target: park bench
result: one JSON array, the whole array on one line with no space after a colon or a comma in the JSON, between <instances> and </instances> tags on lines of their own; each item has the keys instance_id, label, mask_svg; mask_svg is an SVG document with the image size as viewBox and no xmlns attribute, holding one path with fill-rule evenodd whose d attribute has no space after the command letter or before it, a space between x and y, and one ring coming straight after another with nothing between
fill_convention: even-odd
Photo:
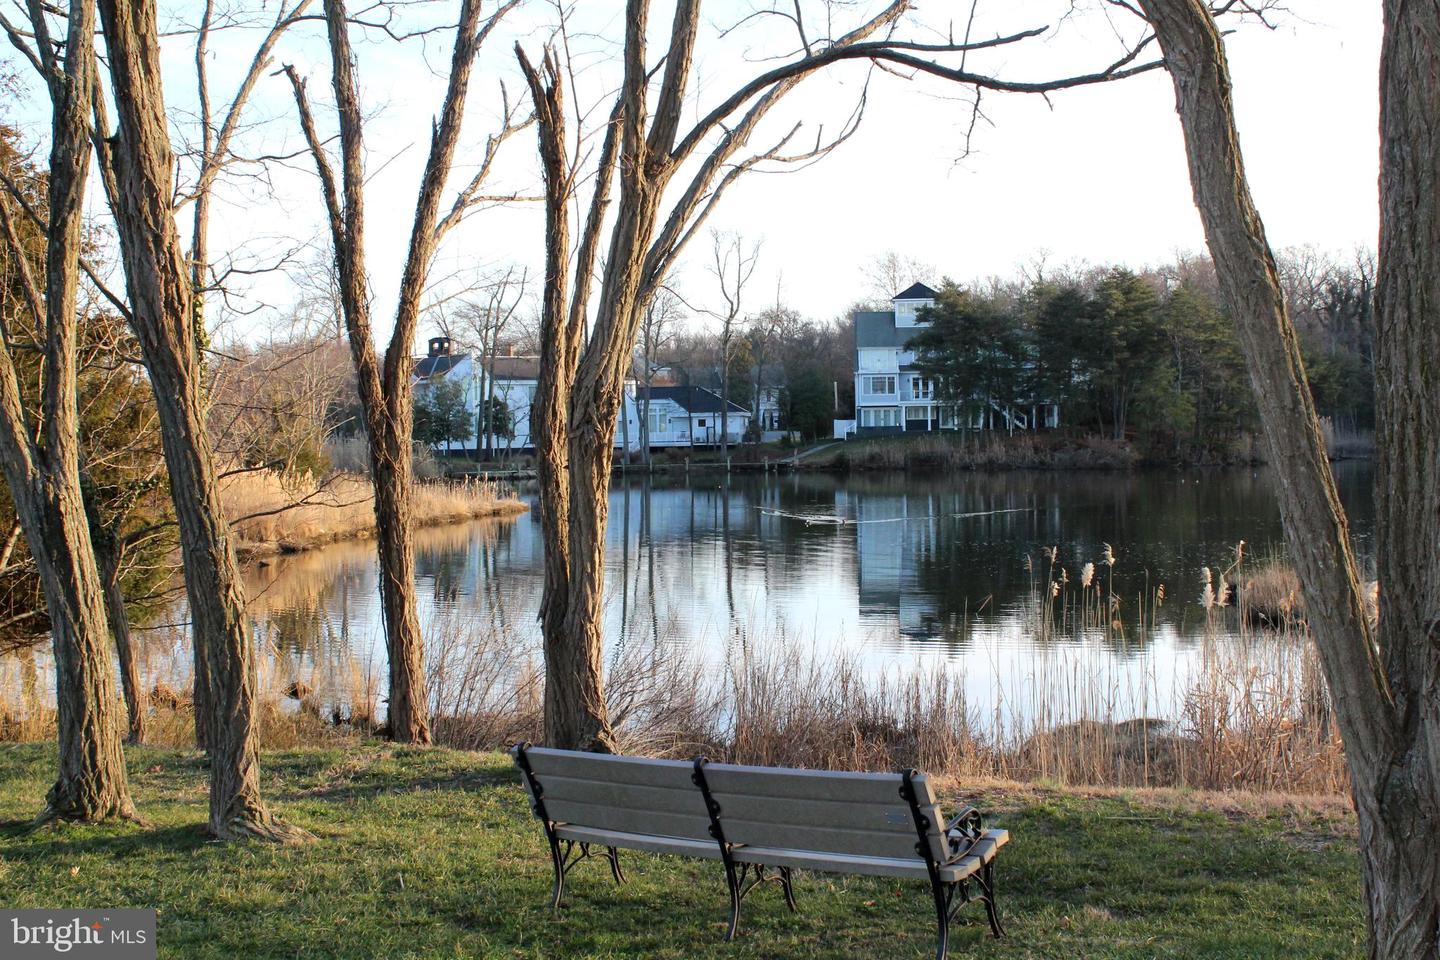
<instances>
[{"instance_id":1,"label":"park bench","mask_svg":"<svg viewBox=\"0 0 1440 960\"><path fill-rule=\"evenodd\" d=\"M970 806L946 822L927 775L913 771L889 774L773 768L693 761L661 760L534 747L520 743L512 752L550 847L554 872L552 910L560 906L569 869L587 858L605 859L617 885L626 882L618 852L620 848L722 861L732 909L725 941L737 935L743 899L766 881L779 885L792 912L796 907L791 875L794 869L929 880L938 923L937 960L946 958L950 920L961 905L976 899L983 904L994 936L1004 935L996 907L993 860L1009 833L983 827L980 814Z\"/></svg>"}]
</instances>

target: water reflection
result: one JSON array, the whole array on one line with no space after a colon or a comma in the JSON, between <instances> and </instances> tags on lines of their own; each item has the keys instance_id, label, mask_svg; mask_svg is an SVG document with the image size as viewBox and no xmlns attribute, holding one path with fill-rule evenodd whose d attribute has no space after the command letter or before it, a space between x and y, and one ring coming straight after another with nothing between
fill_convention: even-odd
<instances>
[{"instance_id":1,"label":"water reflection","mask_svg":"<svg viewBox=\"0 0 1440 960\"><path fill-rule=\"evenodd\" d=\"M677 644L716 660L741 645L783 642L847 656L876 671L922 663L961 673L967 696L980 710L1035 712L1057 695L1056 679L1087 677L1087 692L1128 699L1131 713L1166 711L1166 692L1189 668L1206 633L1199 604L1201 566L1227 563L1237 542L1246 539L1251 558L1281 549L1280 520L1268 473L1248 470L1224 472L967 473L941 477L693 474L688 480L636 477L617 481L610 496L604 633L613 653L632 643ZM379 687L386 671L373 543L356 542L271 561L246 575L255 633L278 677L313 677L322 695ZM541 530L534 512L514 520L477 522L419 532L417 548L419 614L430 635L480 626L523 647L538 648L537 612L543 577ZM1126 629L1097 636L1074 630L1044 643L1035 637L1032 594L1043 547L1052 547L1073 581L1108 542L1114 549L1113 585ZM1350 462L1336 470L1364 566L1372 566L1371 466ZM1170 599L1142 629L1137 624L1139 598L1163 582ZM34 684L34 666L0 663L0 684ZM184 637L170 637L171 669L184 669Z\"/></svg>"},{"instance_id":2,"label":"water reflection","mask_svg":"<svg viewBox=\"0 0 1440 960\"><path fill-rule=\"evenodd\" d=\"M737 637L798 633L822 645L845 645L887 660L925 655L961 656L974 643L998 641L1022 647L1034 642L1016 629L1030 601L1042 548L1053 546L1072 579L1110 543L1117 558L1112 580L1124 610L1133 611L1141 595L1165 583L1170 599L1151 628L1125 630L1125 654L1170 636L1187 636L1201 629L1200 567L1228 562L1236 543L1244 538L1251 558L1282 549L1278 511L1267 473L1258 470L1217 473L974 473L936 478L799 475L693 475L688 482L634 477L612 489L607 544L606 637L615 645L636 637L705 646ZM519 642L534 638L544 559L538 520L533 513L512 522L482 522L422 531L416 553L421 619L428 624L476 621L513 633ZM258 634L283 651L316 652L335 645L362 652L383 650L372 545L355 542L276 561L252 572L249 583ZM1369 564L1372 513L1366 464L1342 464L1338 474L1363 561Z\"/></svg>"}]
</instances>

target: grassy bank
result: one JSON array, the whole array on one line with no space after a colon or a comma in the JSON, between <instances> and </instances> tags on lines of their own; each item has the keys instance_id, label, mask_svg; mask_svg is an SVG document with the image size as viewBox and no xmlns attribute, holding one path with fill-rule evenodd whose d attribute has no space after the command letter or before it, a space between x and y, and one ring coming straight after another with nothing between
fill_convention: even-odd
<instances>
[{"instance_id":1,"label":"grassy bank","mask_svg":"<svg viewBox=\"0 0 1440 960\"><path fill-rule=\"evenodd\" d=\"M1050 469L1059 470L1126 469L1138 465L1141 457L1129 443L1096 437L1072 437L1056 432L1018 434L1013 436L988 432L984 433L933 433L853 439L820 452L801 463L802 469L836 471L906 470L925 471L992 469Z\"/></svg>"},{"instance_id":2,"label":"grassy bank","mask_svg":"<svg viewBox=\"0 0 1440 960\"><path fill-rule=\"evenodd\" d=\"M221 482L221 497L226 515L238 537L237 549L242 555L257 556L269 553L302 551L346 539L371 536L374 532L373 489L368 477L339 473L316 483L308 479L290 481L270 471L234 475ZM492 482L469 481L465 482L416 484L413 496L413 514L416 525L438 525L482 517L516 515L529 508Z\"/></svg>"},{"instance_id":3,"label":"grassy bank","mask_svg":"<svg viewBox=\"0 0 1440 960\"><path fill-rule=\"evenodd\" d=\"M264 757L264 790L284 814L320 837L306 847L222 846L206 842L199 830L205 814L204 771L196 754L152 749L128 750L133 791L148 826L64 827L26 834L12 824L0 832L0 901L11 907L157 907L160 957L482 958L919 958L932 956L932 909L923 883L808 874L797 877L798 916L766 889L747 901L745 926L737 944L722 944L726 902L719 864L623 853L631 883L617 892L601 869L577 868L560 918L548 915L550 871L544 843L506 756L398 748L366 741L341 750L302 750ZM1340 800L1284 801L1177 792L1088 792L989 781L945 792L976 801L1013 834L996 873L1009 938L992 942L973 908L951 936L954 957L1216 958L1350 958L1363 950L1363 919L1352 820ZM20 820L40 809L55 758L49 745L0 745L0 821Z\"/></svg>"}]
</instances>

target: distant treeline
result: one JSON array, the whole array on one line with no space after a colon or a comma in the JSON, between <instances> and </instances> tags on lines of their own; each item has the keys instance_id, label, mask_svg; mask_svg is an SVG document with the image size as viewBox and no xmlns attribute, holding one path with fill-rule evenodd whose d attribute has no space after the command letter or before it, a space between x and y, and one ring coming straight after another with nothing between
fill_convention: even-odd
<instances>
[{"instance_id":1,"label":"distant treeline","mask_svg":"<svg viewBox=\"0 0 1440 960\"><path fill-rule=\"evenodd\" d=\"M1130 439L1149 457L1190 461L1225 461L1248 449L1259 423L1235 328L1221 303L1209 260L1195 259L1140 273L1114 266L1056 276L1040 271L1022 281L963 286L946 280L927 316L933 325L911 341L919 366L934 380L938 395L964 409L979 410L990 403L1026 408L1035 403L1059 403L1062 424L1117 439ZM1284 253L1279 264L1304 351L1308 376L1319 413L1342 432L1367 432L1374 427L1373 320L1373 259L1363 254L1347 263L1305 249Z\"/></svg>"}]
</instances>

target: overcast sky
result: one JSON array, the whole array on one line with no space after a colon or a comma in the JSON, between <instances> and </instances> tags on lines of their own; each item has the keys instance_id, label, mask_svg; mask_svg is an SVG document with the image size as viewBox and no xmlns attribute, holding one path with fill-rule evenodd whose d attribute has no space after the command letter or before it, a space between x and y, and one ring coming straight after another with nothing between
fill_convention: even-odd
<instances>
[{"instance_id":1,"label":"overcast sky","mask_svg":"<svg viewBox=\"0 0 1440 960\"><path fill-rule=\"evenodd\" d=\"M1039 97L987 93L968 157L963 155L971 115L967 92L941 81L872 74L863 122L855 136L822 162L797 173L750 176L729 193L712 224L763 242L751 303L756 310L773 301L778 283L785 303L816 319L829 319L868 293L865 266L888 249L928 263L958 281L1010 274L1042 252L1052 264L1081 261L1142 267L1204 246L1193 206L1169 77L1158 71L1137 78ZM1309 244L1340 251L1374 245L1377 229L1379 0L1293 0L1273 30L1243 24L1228 40L1242 144L1256 200L1275 247ZM357 43L368 125L370 261L382 334L388 324L431 119L441 101L448 37L399 45L374 36ZM266 182L233 179L222 191L212 249L238 249L252 266L311 243L310 260L328 253L312 169L302 158L272 170ZM1135 24L1094 14L1074 18L1044 37L969 61L968 66L1011 79L1041 79L1102 68L1136 35ZM716 32L761 4L736 0L710 3L697 57L699 98L691 118L758 69L757 60L792 48L783 22L766 17L721 40ZM540 211L534 206L480 213L447 241L436 270L440 288L513 262L541 271ZM515 16L482 53L455 179L461 180L495 122L500 79L515 97L522 89L510 48L517 39L536 52L545 39L550 9L537 3ZM837 129L851 113L868 71L861 64L845 64L804 82L754 140L760 146L804 120L803 137ZM618 0L584 0L574 26L582 71L575 101L594 104L613 86L623 6ZM257 93L243 149L279 153L300 146L284 78L266 76ZM321 23L297 26L280 44L276 63L293 62L308 79L324 128L331 129L328 62ZM989 0L981 3L975 37L1057 22L1066 0ZM167 99L178 132L193 130L192 39L177 35L166 44ZM258 34L238 29L216 36L211 66L216 99L224 99L249 57ZM288 282L272 275L247 282L248 306L260 308L235 327L257 336L294 297ZM497 186L538 190L532 132L510 142ZM691 249L677 282L687 299L702 306L719 300L703 243ZM930 0L901 34L923 39L947 30L948 4ZM161 4L171 26L197 19L198 3ZM14 112L38 136L45 134L34 99ZM652 13L652 59L661 47L669 11ZM844 12L846 27L858 21L863 5Z\"/></svg>"}]
</instances>

